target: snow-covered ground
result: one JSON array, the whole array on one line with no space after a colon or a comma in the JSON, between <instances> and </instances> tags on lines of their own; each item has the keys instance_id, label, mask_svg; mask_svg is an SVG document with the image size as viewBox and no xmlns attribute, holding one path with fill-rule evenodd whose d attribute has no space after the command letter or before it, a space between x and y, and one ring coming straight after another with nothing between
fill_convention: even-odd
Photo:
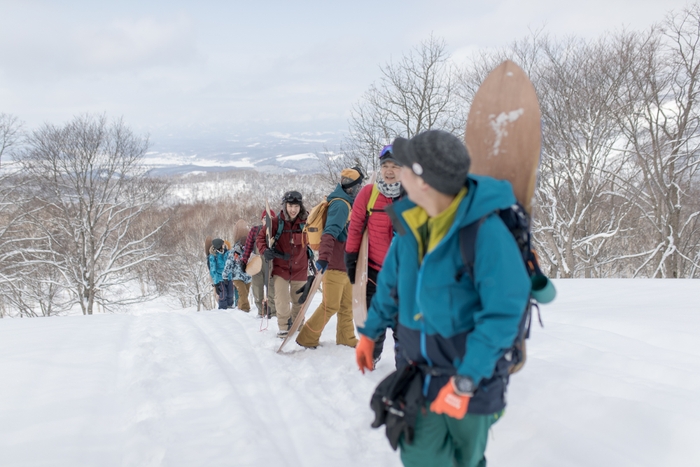
<instances>
[{"instance_id":1,"label":"snow-covered ground","mask_svg":"<svg viewBox=\"0 0 700 467\"><path fill-rule=\"evenodd\" d=\"M162 301L136 306L127 314L0 320L0 466L399 466L398 454L391 450L382 431L369 428L373 416L367 404L376 384L392 370L393 355L387 349L376 371L363 377L355 367L353 349L334 345L335 319L330 321L318 350L304 350L292 342L279 356L275 322L261 333L259 320L238 310L199 312L171 309ZM492 429L487 455L490 466L700 466L700 345L700 280L564 280L556 282L560 295L554 304L542 308L545 328L534 327L526 368L512 379L506 416Z\"/></svg>"}]
</instances>

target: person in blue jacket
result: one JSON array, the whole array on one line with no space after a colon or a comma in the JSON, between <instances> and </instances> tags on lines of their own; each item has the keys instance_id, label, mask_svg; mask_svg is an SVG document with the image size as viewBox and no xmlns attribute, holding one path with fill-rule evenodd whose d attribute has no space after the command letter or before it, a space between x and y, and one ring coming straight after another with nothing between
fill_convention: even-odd
<instances>
[{"instance_id":1,"label":"person in blue jacket","mask_svg":"<svg viewBox=\"0 0 700 467\"><path fill-rule=\"evenodd\" d=\"M212 241L208 258L210 275L218 297L218 309L226 309L234 306L234 289L232 279L232 275L229 271L224 275L224 269L230 252L223 239L217 238Z\"/></svg>"},{"instance_id":2,"label":"person in blue jacket","mask_svg":"<svg viewBox=\"0 0 700 467\"><path fill-rule=\"evenodd\" d=\"M398 320L397 334L401 344L397 367L416 363L421 369L426 408L416 416L413 441L400 438L401 459L405 466L484 466L488 429L503 414L508 376L504 356L515 340L530 293L530 280L514 238L498 215L498 210L508 208L516 202L510 183L483 176L469 175L470 158L464 144L456 137L441 130L428 130L409 139L396 138L393 143L394 157L402 164L400 180L409 197L391 206L389 212L397 232L378 278L378 285L356 348L356 358L361 371L373 369L372 353L375 339ZM458 234L460 228L484 218L476 239L473 279L464 274Z\"/></svg>"}]
</instances>

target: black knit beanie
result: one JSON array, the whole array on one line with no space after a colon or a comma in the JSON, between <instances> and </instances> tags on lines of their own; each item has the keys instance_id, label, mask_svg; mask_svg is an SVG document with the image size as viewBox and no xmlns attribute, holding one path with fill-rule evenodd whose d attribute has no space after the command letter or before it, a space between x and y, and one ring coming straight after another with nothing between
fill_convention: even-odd
<instances>
[{"instance_id":1,"label":"black knit beanie","mask_svg":"<svg viewBox=\"0 0 700 467\"><path fill-rule=\"evenodd\" d=\"M402 165L410 168L430 186L439 192L450 195L456 195L465 184L466 179L470 166L470 157L465 146L460 139L449 133L441 130L429 130L418 134L410 139L398 137L392 142L394 158Z\"/></svg>"}]
</instances>

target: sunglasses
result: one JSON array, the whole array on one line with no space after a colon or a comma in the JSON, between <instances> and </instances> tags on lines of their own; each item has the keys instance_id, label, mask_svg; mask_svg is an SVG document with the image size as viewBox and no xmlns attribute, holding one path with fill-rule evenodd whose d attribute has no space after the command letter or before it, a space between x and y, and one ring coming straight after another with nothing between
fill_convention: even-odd
<instances>
[{"instance_id":1,"label":"sunglasses","mask_svg":"<svg viewBox=\"0 0 700 467\"><path fill-rule=\"evenodd\" d=\"M283 197L283 201L287 203L301 203L302 201L302 194L296 191L291 191L286 193L285 193Z\"/></svg>"}]
</instances>

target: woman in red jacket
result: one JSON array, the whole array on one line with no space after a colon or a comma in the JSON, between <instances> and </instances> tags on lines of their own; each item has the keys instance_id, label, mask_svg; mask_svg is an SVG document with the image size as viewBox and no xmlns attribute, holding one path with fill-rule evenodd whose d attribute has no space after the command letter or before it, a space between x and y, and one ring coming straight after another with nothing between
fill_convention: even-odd
<instances>
[{"instance_id":1,"label":"woman in red jacket","mask_svg":"<svg viewBox=\"0 0 700 467\"><path fill-rule=\"evenodd\" d=\"M346 269L352 283L354 283L360 245L365 228L368 230L368 280L366 292L366 299L368 308L376 290L377 277L394 235L392 223L388 215L384 212L384 208L401 197L402 191L399 176L400 165L393 157L391 144L384 147L380 153L380 173L375 184L364 186L354 201L348 232L345 254ZM373 357L375 363L379 360L387 334L383 334L376 340Z\"/></svg>"}]
</instances>

